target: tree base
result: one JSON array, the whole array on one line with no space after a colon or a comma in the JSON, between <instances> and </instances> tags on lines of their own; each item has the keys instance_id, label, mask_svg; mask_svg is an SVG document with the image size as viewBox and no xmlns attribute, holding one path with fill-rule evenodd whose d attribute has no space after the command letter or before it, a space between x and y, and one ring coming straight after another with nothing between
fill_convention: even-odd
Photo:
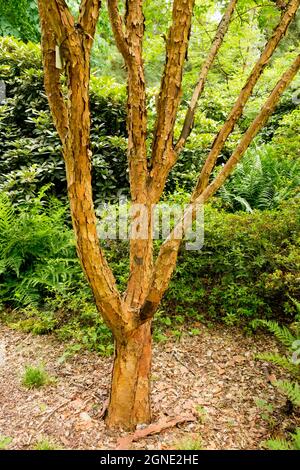
<instances>
[{"instance_id":1,"label":"tree base","mask_svg":"<svg viewBox=\"0 0 300 470\"><path fill-rule=\"evenodd\" d=\"M138 424L151 423L150 381L151 367L152 344L151 331L151 322L147 322L134 331L122 344L116 343L115 357L112 377L112 381L110 399L106 421L108 427L126 430L134 430Z\"/></svg>"}]
</instances>

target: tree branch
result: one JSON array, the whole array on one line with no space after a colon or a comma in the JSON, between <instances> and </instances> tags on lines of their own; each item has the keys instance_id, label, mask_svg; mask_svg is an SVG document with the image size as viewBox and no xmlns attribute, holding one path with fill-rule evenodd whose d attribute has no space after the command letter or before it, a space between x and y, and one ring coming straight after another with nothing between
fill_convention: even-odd
<instances>
[{"instance_id":1,"label":"tree branch","mask_svg":"<svg viewBox=\"0 0 300 470\"><path fill-rule=\"evenodd\" d=\"M57 42L55 38L55 34L51 28L48 19L43 1L39 0L39 5L42 39L41 43L44 69L44 84L55 126L59 135L61 141L64 142L68 128L68 118L66 105L61 88L60 77L60 71L56 66L56 50Z\"/></svg>"},{"instance_id":2,"label":"tree branch","mask_svg":"<svg viewBox=\"0 0 300 470\"><path fill-rule=\"evenodd\" d=\"M126 65L130 59L130 54L128 44L125 37L123 30L123 26L124 26L122 18L119 12L118 4L118 0L107 0L107 3L110 20L112 27L113 32L116 42L118 48L123 57Z\"/></svg>"},{"instance_id":3,"label":"tree branch","mask_svg":"<svg viewBox=\"0 0 300 470\"><path fill-rule=\"evenodd\" d=\"M178 226L184 227L184 231L188 230L192 222L192 217L187 218L188 213L194 215L196 205L203 205L224 183L228 177L232 173L250 145L254 138L263 127L275 109L283 93L292 81L300 69L300 55L298 55L291 66L283 75L276 85L258 114L242 138L239 144L225 165L215 179L196 199L192 199L190 205L184 213L182 219L162 245L157 259L155 265L150 289L143 307L140 312L141 323L143 323L152 318L167 288L176 265L179 250L182 239L175 239L175 234L178 233ZM184 222L188 220L188 224Z\"/></svg>"},{"instance_id":4,"label":"tree branch","mask_svg":"<svg viewBox=\"0 0 300 470\"><path fill-rule=\"evenodd\" d=\"M148 178L146 141L147 135L147 121L146 98L143 56L144 19L143 10L143 0L127 0L125 16L125 35L129 55L125 57L128 74L128 100L127 104L128 110L127 124L128 130L128 153L130 184L132 202L147 208L148 226L148 236L146 240L141 235L143 224L137 224L137 233L130 241L130 275L125 296L126 305L134 312L139 309L143 302L148 288L153 264L153 244L151 226L151 211L148 204L149 200L147 182ZM139 217L139 209L131 217Z\"/></svg>"},{"instance_id":5,"label":"tree branch","mask_svg":"<svg viewBox=\"0 0 300 470\"><path fill-rule=\"evenodd\" d=\"M151 168L150 179L150 189L151 197L154 203L159 199L163 190L167 175L177 159L173 147L173 136L176 117L182 94L182 81L183 69L187 53L191 26L192 17L195 0L174 0L173 7L173 21L168 35L166 51L167 57L158 100L157 109L157 118L155 127L150 168Z\"/></svg>"},{"instance_id":6,"label":"tree branch","mask_svg":"<svg viewBox=\"0 0 300 470\"><path fill-rule=\"evenodd\" d=\"M298 55L290 68L286 71L278 82L265 103L260 112L249 127L235 150L215 179L199 196L195 201L195 203L205 203L223 184L228 177L233 171L245 153L254 138L264 126L271 115L274 111L278 103L281 96L297 74L300 68L300 55Z\"/></svg>"},{"instance_id":7,"label":"tree branch","mask_svg":"<svg viewBox=\"0 0 300 470\"><path fill-rule=\"evenodd\" d=\"M47 16L48 21L56 35L57 39L59 45L70 35L74 33L75 28L75 24L74 19L65 1L66 0L52 0L46 1L42 0L38 0L40 6L42 3L44 11Z\"/></svg>"},{"instance_id":8,"label":"tree branch","mask_svg":"<svg viewBox=\"0 0 300 470\"><path fill-rule=\"evenodd\" d=\"M201 70L197 84L195 89L187 112L182 130L178 141L175 147L175 151L177 155L181 152L192 129L196 110L198 101L203 91L209 71L215 59L222 44L229 27L230 21L235 10L237 0L231 0L220 22L208 56Z\"/></svg>"},{"instance_id":9,"label":"tree branch","mask_svg":"<svg viewBox=\"0 0 300 470\"><path fill-rule=\"evenodd\" d=\"M100 247L97 232L97 220L93 204L91 168L90 133L91 121L89 104L90 54L91 43L84 39L84 33L75 27L74 20L64 0L39 0L39 4L43 39L45 43L43 49L45 67L45 80L48 99L54 116L54 121L62 140L66 170L71 213L76 240L77 251L84 271L92 289L96 304L106 323L111 329L115 337L122 342L126 333L134 328L130 314L123 308L123 303L116 286L115 279ZM52 53L59 40L63 48L64 68L67 79L68 94L67 105L62 106L59 78L59 74L54 70L53 55L51 55L51 68L48 64L48 50ZM92 24L90 31L94 28L94 18L89 17ZM51 35L52 29L55 34Z\"/></svg>"},{"instance_id":10,"label":"tree branch","mask_svg":"<svg viewBox=\"0 0 300 470\"><path fill-rule=\"evenodd\" d=\"M194 198L201 194L208 185L209 179L215 165L218 157L227 139L233 130L238 120L241 116L247 102L252 94L253 90L263 71L269 62L277 46L284 35L296 14L300 4L300 0L291 0L279 23L275 29L270 39L267 43L263 52L254 67L247 81L221 130L220 130L213 143L211 150L200 174L194 194Z\"/></svg>"},{"instance_id":11,"label":"tree branch","mask_svg":"<svg viewBox=\"0 0 300 470\"><path fill-rule=\"evenodd\" d=\"M96 30L97 23L99 18L99 14L101 5L101 0L81 0L81 3L79 11L78 23L81 27L86 35L93 40Z\"/></svg>"}]
</instances>

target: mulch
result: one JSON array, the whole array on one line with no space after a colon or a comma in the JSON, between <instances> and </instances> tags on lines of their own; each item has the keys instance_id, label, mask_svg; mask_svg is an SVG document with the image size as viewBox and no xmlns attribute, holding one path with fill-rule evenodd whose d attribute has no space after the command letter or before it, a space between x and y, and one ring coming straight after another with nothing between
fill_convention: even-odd
<instances>
[{"instance_id":1,"label":"mulch","mask_svg":"<svg viewBox=\"0 0 300 470\"><path fill-rule=\"evenodd\" d=\"M267 369L267 365L255 359L256 353L279 350L273 338L263 333L248 337L239 329L218 326L211 328L200 326L200 335L192 336L187 331L179 341L170 340L154 345L152 383L153 422L171 420L176 417L193 416L195 420L182 422L171 428L163 429L160 433L136 440L130 444L132 449L173 449L184 448L188 440L201 439L203 449L260 449L262 441L280 433L291 425L291 417L285 415L284 410L286 401L268 380L268 374L281 374L276 368ZM67 345L57 341L53 336L36 336L0 326L0 343L2 354L0 361L0 434L13 438L8 449L33 449L39 440L46 439L63 449L116 449L127 434L108 430L103 419L103 411L107 403L112 363L112 358L102 357L90 352L81 352L64 362L59 361ZM23 386L21 379L25 366L43 364L50 376L55 377L56 382L38 389L28 389ZM274 419L271 424L262 415L262 410L255 404L258 399L271 403L274 408Z\"/></svg>"}]
</instances>

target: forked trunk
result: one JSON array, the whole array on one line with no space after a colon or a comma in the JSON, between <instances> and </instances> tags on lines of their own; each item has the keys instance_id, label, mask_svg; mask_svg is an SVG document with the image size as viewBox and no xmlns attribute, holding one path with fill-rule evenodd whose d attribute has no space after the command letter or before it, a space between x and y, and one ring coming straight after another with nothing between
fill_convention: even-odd
<instances>
[{"instance_id":1,"label":"forked trunk","mask_svg":"<svg viewBox=\"0 0 300 470\"><path fill-rule=\"evenodd\" d=\"M151 360L151 323L148 322L138 328L121 344L117 341L116 346L109 407L106 421L109 427L114 428L121 428L125 430L133 430L137 424L149 423L151 419L150 388Z\"/></svg>"},{"instance_id":2,"label":"forked trunk","mask_svg":"<svg viewBox=\"0 0 300 470\"><path fill-rule=\"evenodd\" d=\"M89 105L90 58L101 2L96 0L81 0L78 18L74 18L65 1L51 0L38 0L41 22L45 86L53 118L63 146L67 175L69 198L79 257L92 290L99 311L114 334L116 347L109 408L106 421L109 426L131 430L138 424L150 423L151 419L150 393L151 353L151 321L168 286L176 264L180 241L170 234L161 247L153 267L152 219L148 216L148 234L146 238L141 237L142 226L138 219L139 211L132 218L136 223L136 238L131 240L130 253L130 273L128 287L124 296L118 291L114 276L100 247L92 195L90 132L91 123ZM147 209L160 199L169 173L190 134L199 97L203 90L207 75L227 30L236 2L232 0L220 25L209 56L203 67L185 122L178 145L174 147L174 131L177 113L181 100L182 77L188 46L195 0L173 0L172 22L166 43L166 62L157 105L157 117L150 160L147 153L147 122L145 82L142 46L144 34L143 0L126 0L125 20L118 11L119 0L108 0L108 8L116 43L124 59L128 73L128 156L132 203L146 205ZM206 202L222 185L234 169L274 109L280 97L300 68L300 55L296 58L289 70L282 76L259 113L245 133L237 147L216 177L210 182L213 170L228 138L234 129L259 79L299 8L300 0L290 0L285 7L280 20L250 75L225 123L213 143L190 202L196 204ZM67 80L60 80L62 72ZM184 222L188 207L180 223Z\"/></svg>"}]
</instances>

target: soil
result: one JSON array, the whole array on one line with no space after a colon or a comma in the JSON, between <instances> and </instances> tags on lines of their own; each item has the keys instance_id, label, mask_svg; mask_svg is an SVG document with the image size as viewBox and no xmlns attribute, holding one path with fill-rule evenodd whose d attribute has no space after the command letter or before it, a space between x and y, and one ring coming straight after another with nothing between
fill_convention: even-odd
<instances>
[{"instance_id":1,"label":"soil","mask_svg":"<svg viewBox=\"0 0 300 470\"><path fill-rule=\"evenodd\" d=\"M247 338L240 329L220 327L209 328L201 326L199 335L191 336L187 333L178 340L154 344L152 382L153 423L179 417L193 418L193 422L187 421L132 443L131 449L186 449L191 441L200 440L203 449L260 449L262 441L279 434L293 424L296 418L286 415L286 401L272 385L272 377L281 372L263 362L255 359L256 353L277 351L277 343L269 336L261 333ZM102 357L90 352L81 352L64 362L60 361L66 346L51 336L36 336L0 326L0 375L0 435L12 438L8 449L32 449L42 440L46 439L61 449L115 449L125 433L107 430L102 414L107 404L112 362L112 358ZM56 381L37 389L28 389L21 383L25 366L43 364L48 373ZM270 403L275 411L270 419L256 404L258 399Z\"/></svg>"}]
</instances>

